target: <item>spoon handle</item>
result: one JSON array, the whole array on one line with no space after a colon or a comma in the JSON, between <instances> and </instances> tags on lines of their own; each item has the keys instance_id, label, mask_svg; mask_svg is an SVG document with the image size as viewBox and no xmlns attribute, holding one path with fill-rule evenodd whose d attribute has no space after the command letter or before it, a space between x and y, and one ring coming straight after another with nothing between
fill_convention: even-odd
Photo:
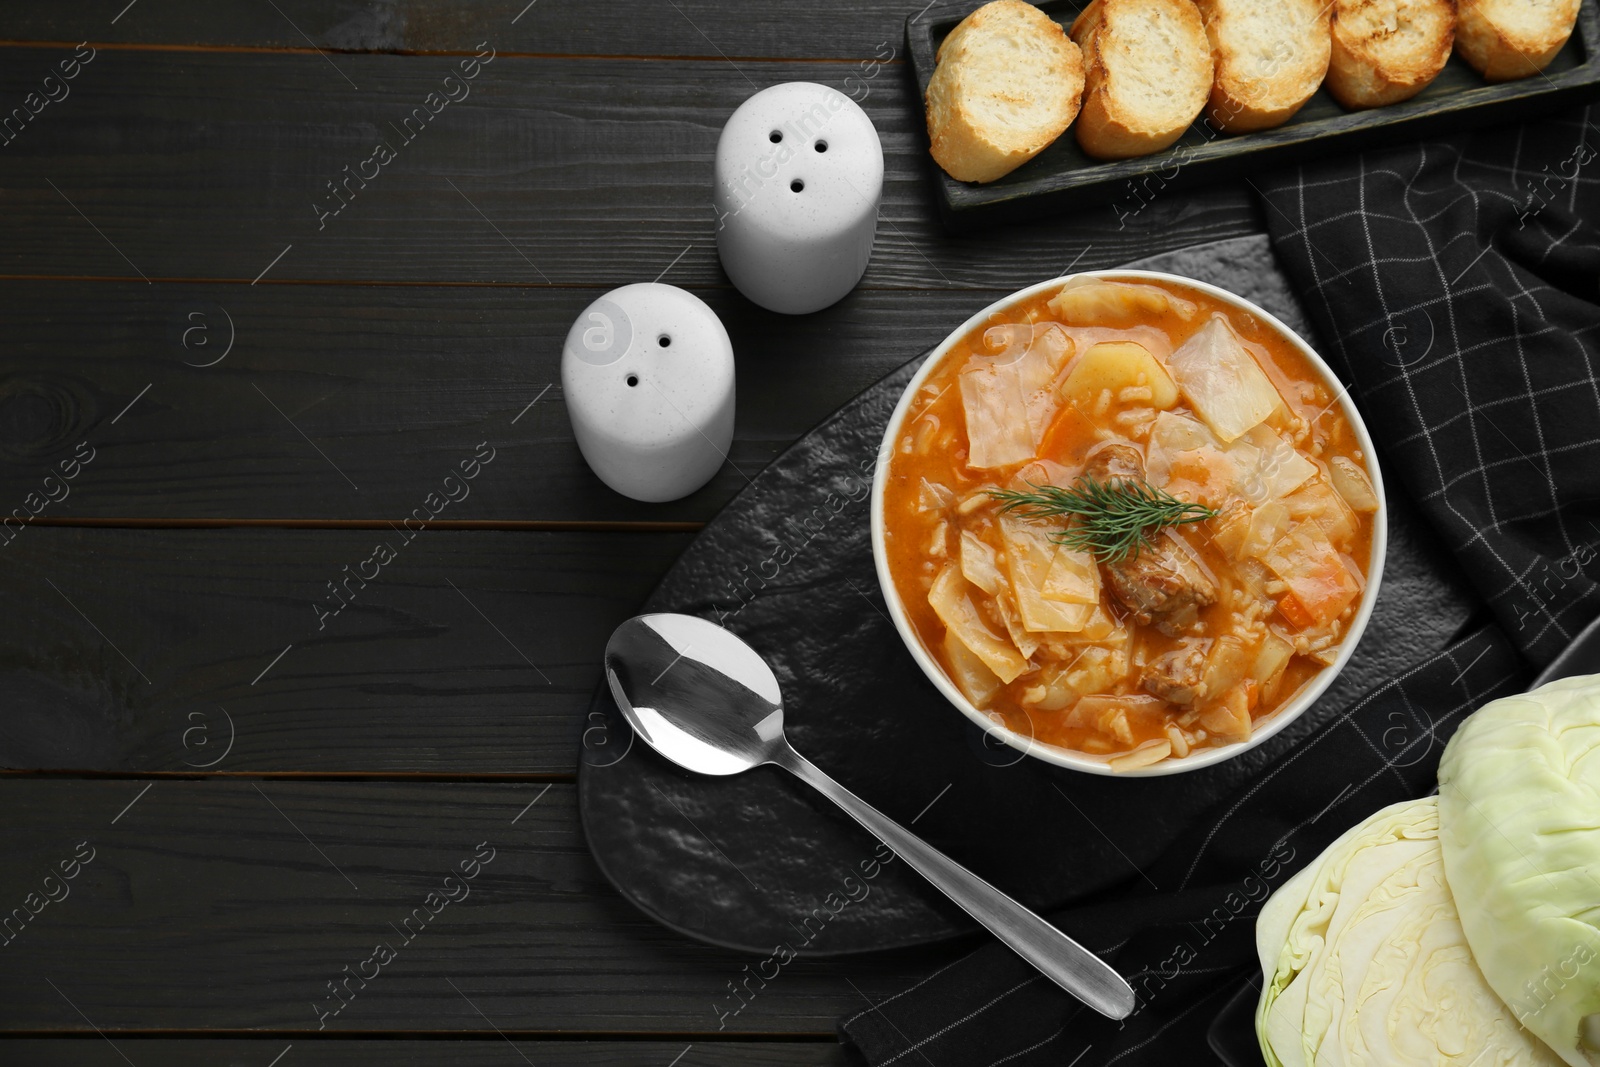
<instances>
[{"instance_id":1,"label":"spoon handle","mask_svg":"<svg viewBox=\"0 0 1600 1067\"><path fill-rule=\"evenodd\" d=\"M1105 962L1026 907L875 809L791 748L785 748L774 761L828 797L1024 959L1065 990L1108 1018L1121 1019L1131 1014L1136 997L1127 982Z\"/></svg>"}]
</instances>

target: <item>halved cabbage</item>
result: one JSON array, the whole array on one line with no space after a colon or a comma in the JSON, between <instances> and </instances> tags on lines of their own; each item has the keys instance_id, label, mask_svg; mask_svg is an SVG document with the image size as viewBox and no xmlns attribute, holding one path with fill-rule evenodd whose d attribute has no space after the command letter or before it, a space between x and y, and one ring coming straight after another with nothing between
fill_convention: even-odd
<instances>
[{"instance_id":1,"label":"halved cabbage","mask_svg":"<svg viewBox=\"0 0 1600 1067\"><path fill-rule=\"evenodd\" d=\"M1445 861L1439 845L1439 805L1431 796L1382 809L1340 837L1269 899L1256 922L1257 946L1265 980L1256 1019L1264 1056L1270 1067L1558 1067L1560 1059L1521 1026L1485 980L1473 958L1445 877Z\"/></svg>"},{"instance_id":2,"label":"halved cabbage","mask_svg":"<svg viewBox=\"0 0 1600 1067\"><path fill-rule=\"evenodd\" d=\"M1214 317L1171 355L1168 366L1184 394L1207 425L1223 443L1234 441L1259 424L1281 406L1282 400L1275 387L1251 354L1243 347L1221 315Z\"/></svg>"},{"instance_id":3,"label":"halved cabbage","mask_svg":"<svg viewBox=\"0 0 1600 1067\"><path fill-rule=\"evenodd\" d=\"M1439 773L1444 867L1473 953L1492 987L1527 1027L1574 1067L1600 1063L1593 1032L1585 1049L1582 1039L1600 1011L1600 751L1600 675L1559 680L1530 693L1492 701L1466 720L1446 747Z\"/></svg>"}]
</instances>

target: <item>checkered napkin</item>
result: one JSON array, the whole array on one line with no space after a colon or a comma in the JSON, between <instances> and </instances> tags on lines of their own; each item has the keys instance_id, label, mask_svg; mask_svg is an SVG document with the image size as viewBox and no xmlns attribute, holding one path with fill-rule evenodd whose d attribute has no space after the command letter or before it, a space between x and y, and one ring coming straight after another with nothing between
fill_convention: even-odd
<instances>
[{"instance_id":1,"label":"checkered napkin","mask_svg":"<svg viewBox=\"0 0 1600 1067\"><path fill-rule=\"evenodd\" d=\"M1104 1020L1059 990L1000 944L991 943L840 1023L848 1056L867 1064L1077 1066L1215 1063L1204 1037L1214 1017L1255 964L1254 919L1267 895L1353 823L1383 805L1432 792L1440 751L1461 719L1489 699L1523 689L1530 664L1546 663L1599 611L1600 473L1600 132L1587 113L1318 164L1256 180L1275 250L1330 350L1323 352L1356 397L1379 445L1389 491L1414 498L1478 591L1494 621L1373 691L1194 822L1190 834L1128 884L1049 918L1114 964L1138 993L1138 1009L1121 1024Z\"/></svg>"}]
</instances>

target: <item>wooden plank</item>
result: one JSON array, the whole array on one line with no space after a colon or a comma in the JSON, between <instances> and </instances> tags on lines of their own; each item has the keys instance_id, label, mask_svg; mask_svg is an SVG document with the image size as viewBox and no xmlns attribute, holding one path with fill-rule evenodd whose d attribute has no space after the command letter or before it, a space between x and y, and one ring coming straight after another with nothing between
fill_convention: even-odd
<instances>
[{"instance_id":1,"label":"wooden plank","mask_svg":"<svg viewBox=\"0 0 1600 1067\"><path fill-rule=\"evenodd\" d=\"M876 250L863 282L868 288L1015 288L1069 267L1105 265L1259 228L1254 200L1242 185L1168 195L1133 192L1117 204L975 238L948 237L933 217L921 116L902 68L885 68L871 81L856 80L845 64L774 62L749 71L729 61L651 61L498 57L424 125L400 129L459 63L455 57L205 53L107 49L79 71L67 99L45 108L6 145L5 226L0 228L0 275L233 280L270 286L298 279L605 287L657 278L692 287L726 284L715 253L710 191L715 144L724 118L758 87L803 78L855 93L877 126L885 150L886 178ZM66 54L57 48L0 49L0 103L23 101ZM385 164L370 163L381 139L395 155Z\"/></svg>"},{"instance_id":2,"label":"wooden plank","mask_svg":"<svg viewBox=\"0 0 1600 1067\"><path fill-rule=\"evenodd\" d=\"M791 442L886 373L939 340L952 325L999 296L999 292L861 291L821 314L788 319L759 310L730 289L698 289L729 329L737 359L738 417L730 460L710 485L682 501L647 506L613 493L589 471L572 437L559 380L560 351L568 328L595 294L590 290L363 286L257 286L11 281L0 304L0 348L14 369L0 380L0 517L13 516L13 528L0 529L2 545L20 518L231 518L404 519L485 441L495 456L464 497L439 514L441 521L705 521ZM95 458L65 485L59 467L87 440Z\"/></svg>"},{"instance_id":3,"label":"wooden plank","mask_svg":"<svg viewBox=\"0 0 1600 1067\"><path fill-rule=\"evenodd\" d=\"M292 1041L272 1035L249 1039L145 1038L111 1034L117 1049L101 1038L0 1039L0 1058L37 1067L126 1067L118 1048L137 1064L157 1063L173 1067L216 1067L219 1063L241 1067L269 1067L274 1056L291 1049L275 1067L347 1067L377 1063L402 1067L436 1067L441 1061L462 1067L510 1067L520 1061L503 1038L492 1033L480 1038L439 1041L409 1039L319 1040L297 1035ZM694 1043L636 1040L559 1041L517 1038L515 1048L541 1067L756 1067L832 1067L845 1063L839 1044L824 1041L704 1041Z\"/></svg>"},{"instance_id":4,"label":"wooden plank","mask_svg":"<svg viewBox=\"0 0 1600 1067\"><path fill-rule=\"evenodd\" d=\"M505 51L589 55L702 56L872 59L880 42L901 43L905 18L922 5L904 0L824 0L810 5L728 4L713 0L674 0L674 4L569 4L507 0L462 3L457 0L403 0L378 6L353 0L277 0L275 5L216 5L197 0L138 5L111 22L126 0L108 6L6 5L0 12L0 40L117 42L139 44L306 49L312 45L332 51L426 52L471 50L491 35Z\"/></svg>"},{"instance_id":5,"label":"wooden plank","mask_svg":"<svg viewBox=\"0 0 1600 1067\"><path fill-rule=\"evenodd\" d=\"M6 693L0 767L125 771L337 771L569 775L576 769L583 715L597 683L604 644L616 624L633 613L691 536L685 533L514 533L423 530L407 542L396 531L29 529L3 550L5 612L0 615L0 685ZM378 542L391 546L393 558L379 566Z\"/></svg>"},{"instance_id":6,"label":"wooden plank","mask_svg":"<svg viewBox=\"0 0 1600 1067\"><path fill-rule=\"evenodd\" d=\"M37 911L25 924L15 918L0 983L5 1008L0 1028L15 1032L104 1030L269 1029L287 1033L458 1032L557 1035L571 1030L680 1035L684 1044L715 1034L828 1035L837 1017L907 986L928 962L789 960L749 994L740 1011L730 989L761 961L688 941L641 917L606 885L582 842L571 785L240 781L71 781L28 779L3 782L7 818L0 827L0 902ZM65 860L75 879L44 881Z\"/></svg>"}]
</instances>

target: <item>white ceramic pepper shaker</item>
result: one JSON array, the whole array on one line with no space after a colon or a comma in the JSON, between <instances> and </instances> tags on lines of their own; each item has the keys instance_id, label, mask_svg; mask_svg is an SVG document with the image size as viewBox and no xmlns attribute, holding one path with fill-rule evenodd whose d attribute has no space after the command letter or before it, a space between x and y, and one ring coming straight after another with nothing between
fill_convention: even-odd
<instances>
[{"instance_id":1,"label":"white ceramic pepper shaker","mask_svg":"<svg viewBox=\"0 0 1600 1067\"><path fill-rule=\"evenodd\" d=\"M714 312L695 295L668 284L640 283L613 290L588 306L568 332L562 357L562 381L566 405L579 448L590 467L611 489L638 500L657 503L689 495L710 480L726 459L732 438L735 406L733 349L727 332Z\"/></svg>"},{"instance_id":2,"label":"white ceramic pepper shaker","mask_svg":"<svg viewBox=\"0 0 1600 1067\"><path fill-rule=\"evenodd\" d=\"M764 89L746 100L729 119L721 134L716 152L714 197L719 255L730 280L752 301L771 310L791 314L811 313L839 300L858 284L870 258L883 182L884 165L881 144L871 120L856 103L835 89L810 82L791 82Z\"/></svg>"}]
</instances>

